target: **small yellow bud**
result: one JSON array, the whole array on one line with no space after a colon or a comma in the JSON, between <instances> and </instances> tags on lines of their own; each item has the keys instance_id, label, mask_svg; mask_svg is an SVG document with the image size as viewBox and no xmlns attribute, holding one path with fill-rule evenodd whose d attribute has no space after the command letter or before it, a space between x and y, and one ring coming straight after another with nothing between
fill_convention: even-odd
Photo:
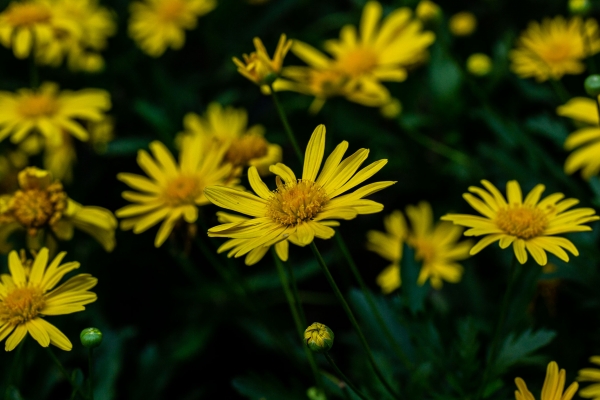
<instances>
[{"instance_id":1,"label":"small yellow bud","mask_svg":"<svg viewBox=\"0 0 600 400\"><path fill-rule=\"evenodd\" d=\"M391 98L389 102L380 107L380 112L383 117L388 119L392 119L396 117L401 113L402 109L402 105L399 100L395 98Z\"/></svg>"},{"instance_id":2,"label":"small yellow bud","mask_svg":"<svg viewBox=\"0 0 600 400\"><path fill-rule=\"evenodd\" d=\"M492 69L492 62L489 56L485 54L481 53L475 53L468 57L466 64L468 72L473 75L480 76L484 76L490 73Z\"/></svg>"},{"instance_id":3,"label":"small yellow bud","mask_svg":"<svg viewBox=\"0 0 600 400\"><path fill-rule=\"evenodd\" d=\"M439 6L435 3L429 0L423 0L418 3L415 12L416 16L422 21L429 21L433 20L437 18L441 15L441 11Z\"/></svg>"},{"instance_id":4,"label":"small yellow bud","mask_svg":"<svg viewBox=\"0 0 600 400\"><path fill-rule=\"evenodd\" d=\"M591 1L589 0L569 0L568 9L569 7L569 12L574 15L587 15L591 9Z\"/></svg>"},{"instance_id":5,"label":"small yellow bud","mask_svg":"<svg viewBox=\"0 0 600 400\"><path fill-rule=\"evenodd\" d=\"M477 25L477 21L475 15L470 12L459 12L451 17L449 21L449 28L451 33L456 36L468 36L472 34L475 30Z\"/></svg>"},{"instance_id":6,"label":"small yellow bud","mask_svg":"<svg viewBox=\"0 0 600 400\"><path fill-rule=\"evenodd\" d=\"M334 339L334 333L330 328L323 324L315 322L306 329L304 333L304 338L308 347L315 352L326 352L332 347Z\"/></svg>"}]
</instances>

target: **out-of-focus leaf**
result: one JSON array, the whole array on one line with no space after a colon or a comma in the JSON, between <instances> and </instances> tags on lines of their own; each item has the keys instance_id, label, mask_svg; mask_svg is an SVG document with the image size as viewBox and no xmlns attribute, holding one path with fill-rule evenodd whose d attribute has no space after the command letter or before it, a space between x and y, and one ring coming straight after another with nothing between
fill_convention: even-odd
<instances>
[{"instance_id":1,"label":"out-of-focus leaf","mask_svg":"<svg viewBox=\"0 0 600 400\"><path fill-rule=\"evenodd\" d=\"M207 343L214 328L210 323L199 327L193 327L185 331L178 339L172 354L173 359L177 361L184 361L197 355Z\"/></svg>"},{"instance_id":2,"label":"out-of-focus leaf","mask_svg":"<svg viewBox=\"0 0 600 400\"><path fill-rule=\"evenodd\" d=\"M530 329L528 329L520 335L510 333L506 338L494 363L493 371L495 376L500 375L510 367L516 364L531 364L530 356L538 349L550 343L556 335L554 331L542 329L534 332Z\"/></svg>"},{"instance_id":3,"label":"out-of-focus leaf","mask_svg":"<svg viewBox=\"0 0 600 400\"><path fill-rule=\"evenodd\" d=\"M7 400L23 400L23 398L18 390L15 386L11 385L9 386L8 386L5 392L4 399Z\"/></svg>"},{"instance_id":4,"label":"out-of-focus leaf","mask_svg":"<svg viewBox=\"0 0 600 400\"><path fill-rule=\"evenodd\" d=\"M429 67L429 77L431 90L438 100L446 104L452 104L456 106L456 101L459 97L458 92L462 82L462 72L460 68L452 58L448 56L440 45L435 45L431 52L431 63Z\"/></svg>"},{"instance_id":5,"label":"out-of-focus leaf","mask_svg":"<svg viewBox=\"0 0 600 400\"><path fill-rule=\"evenodd\" d=\"M424 310L424 302L430 289L429 281L422 285L417 285L417 280L422 266L415 259L415 254L413 249L406 244L404 248L400 271L402 284L401 289L402 293L411 312L414 315Z\"/></svg>"},{"instance_id":6,"label":"out-of-focus leaf","mask_svg":"<svg viewBox=\"0 0 600 400\"><path fill-rule=\"evenodd\" d=\"M119 138L107 144L107 148L105 153L102 153L106 156L131 156L136 154L138 150L147 148L152 139L148 138L129 137L127 138Z\"/></svg>"},{"instance_id":7,"label":"out-of-focus leaf","mask_svg":"<svg viewBox=\"0 0 600 400\"><path fill-rule=\"evenodd\" d=\"M83 386L83 385L85 378L83 372L78 368L77 368L71 372L71 378L74 383L76 387L72 388L71 398L76 398L77 387L78 388L80 388L85 392L86 389Z\"/></svg>"},{"instance_id":8,"label":"out-of-focus leaf","mask_svg":"<svg viewBox=\"0 0 600 400\"><path fill-rule=\"evenodd\" d=\"M526 119L525 127L533 132L550 139L559 147L561 148L569 133L563 124L559 123L547 113L546 113Z\"/></svg>"},{"instance_id":9,"label":"out-of-focus leaf","mask_svg":"<svg viewBox=\"0 0 600 400\"><path fill-rule=\"evenodd\" d=\"M139 115L160 134L163 140L176 133L172 122L164 109L154 104L142 99L139 99L134 102L133 110ZM171 143L167 143L168 146Z\"/></svg>"},{"instance_id":10,"label":"out-of-focus leaf","mask_svg":"<svg viewBox=\"0 0 600 400\"><path fill-rule=\"evenodd\" d=\"M266 271L257 273L247 278L247 286L253 291L258 291L282 287L276 270L273 268ZM292 267L294 271L294 276L297 282L300 282L318 274L320 268L315 260L309 259L308 261L301 263L293 263ZM328 266L332 258L331 254L327 254L323 256Z\"/></svg>"},{"instance_id":11,"label":"out-of-focus leaf","mask_svg":"<svg viewBox=\"0 0 600 400\"><path fill-rule=\"evenodd\" d=\"M117 331L103 329L103 340L102 347L95 352L96 362L95 370L101 372L94 375L94 396L95 400L110 400L117 397L116 382L122 368L123 362L125 342L131 339L135 334L135 330L130 327Z\"/></svg>"},{"instance_id":12,"label":"out-of-focus leaf","mask_svg":"<svg viewBox=\"0 0 600 400\"><path fill-rule=\"evenodd\" d=\"M233 387L241 394L252 400L273 399L306 400L305 390L291 390L287 387L276 377L269 374L260 374L255 372L249 375L234 378L232 382Z\"/></svg>"}]
</instances>

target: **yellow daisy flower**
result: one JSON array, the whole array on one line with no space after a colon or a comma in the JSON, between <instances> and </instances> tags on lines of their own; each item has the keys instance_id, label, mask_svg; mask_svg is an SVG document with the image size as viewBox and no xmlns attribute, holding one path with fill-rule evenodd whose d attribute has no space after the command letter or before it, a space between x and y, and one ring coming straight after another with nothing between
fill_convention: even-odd
<instances>
[{"instance_id":1,"label":"yellow daisy flower","mask_svg":"<svg viewBox=\"0 0 600 400\"><path fill-rule=\"evenodd\" d=\"M183 122L185 130L182 135L199 135L209 138L215 139L228 148L223 161L237 167L256 166L261 175L267 175L269 166L281 161L282 151L279 145L269 143L264 137L264 127L260 125L247 126L248 118L246 110L229 107L223 107L218 103L214 102L208 105L206 115L202 117L194 113L187 113Z\"/></svg>"},{"instance_id":2,"label":"yellow daisy flower","mask_svg":"<svg viewBox=\"0 0 600 400\"><path fill-rule=\"evenodd\" d=\"M279 75L281 72L284 58L292 45L292 41L287 39L285 34L281 34L272 60L259 37L255 37L253 40L256 51L249 54L243 54L243 61L235 57L233 59L234 64L236 65L240 74L258 85L263 85L267 83L266 79L269 74Z\"/></svg>"},{"instance_id":3,"label":"yellow daisy flower","mask_svg":"<svg viewBox=\"0 0 600 400\"><path fill-rule=\"evenodd\" d=\"M600 131L597 102L593 99L581 97L577 97L570 100L565 104L557 108L557 115L571 118L575 121L587 126L582 127L569 135L564 144L565 149L570 151L575 150L566 158L564 169L567 174L571 174L580 169L582 177L587 180L600 172Z\"/></svg>"},{"instance_id":4,"label":"yellow daisy flower","mask_svg":"<svg viewBox=\"0 0 600 400\"><path fill-rule=\"evenodd\" d=\"M61 263L67 252L60 252L48 266L49 252L47 248L42 248L37 255L34 260L21 260L15 250L8 255L8 265L10 274L0 274L0 341L8 337L5 343L5 351L12 351L28 333L43 347L47 347L51 344L62 350L69 351L73 348L70 341L58 328L46 321L46 316L70 314L76 312L85 310L85 305L96 301L97 297L95 293L88 291L97 284L97 279L88 274L79 274L69 279L59 287L55 288L64 275L80 267L78 262Z\"/></svg>"},{"instance_id":5,"label":"yellow daisy flower","mask_svg":"<svg viewBox=\"0 0 600 400\"><path fill-rule=\"evenodd\" d=\"M47 171L32 167L27 167L18 174L19 189L12 194L0 197L0 236L5 238L17 229L24 229L32 239L40 238L38 234L42 229L50 229L59 240L70 240L73 235L74 228L84 231L95 239L108 251L112 251L115 245L115 239L114 234L118 222L109 210L99 207L82 205L69 198L62 185L59 181L54 181L52 175Z\"/></svg>"},{"instance_id":6,"label":"yellow daisy flower","mask_svg":"<svg viewBox=\"0 0 600 400\"><path fill-rule=\"evenodd\" d=\"M298 179L290 168L280 163L269 168L276 176L277 190L271 192L261 179L255 167L250 167L248 174L249 182L256 195L248 192L220 186L209 186L204 190L208 199L217 206L255 217L245 221L224 224L209 229L208 234L212 237L225 237L245 240L244 244L238 247L235 257L240 257L256 248L272 245L295 235L300 246L310 245L314 238L329 239L335 234L334 229L322 222L338 219L353 219L359 214L367 214L379 212L383 209L383 205L363 198L396 183L389 181L372 183L362 187L349 194L344 193L360 184L380 170L388 160L379 160L356 172L370 152L366 149L360 149L351 156L342 161L343 156L348 146L346 140L339 144L325 162L323 169L319 172L324 154L325 140L325 126L319 125L314 131L307 146L302 177Z\"/></svg>"},{"instance_id":7,"label":"yellow daisy flower","mask_svg":"<svg viewBox=\"0 0 600 400\"><path fill-rule=\"evenodd\" d=\"M197 135L184 139L178 165L165 145L155 140L150 146L154 159L144 150L139 150L137 161L148 177L127 173L118 173L117 178L142 193L127 191L122 193L123 198L134 203L115 211L118 218L126 218L121 221L121 229L126 230L132 229L135 234L142 233L162 220L164 220L155 238L154 246L158 247L162 245L171 232L176 222L182 218L189 223L194 223L198 216L198 206L210 203L203 193L204 187L215 184L230 185L237 184L237 179L230 180L232 165L221 163L227 149L213 141L207 141Z\"/></svg>"},{"instance_id":8,"label":"yellow daisy flower","mask_svg":"<svg viewBox=\"0 0 600 400\"><path fill-rule=\"evenodd\" d=\"M53 15L51 5L46 1L29 1L19 2L13 1L8 5L7 9L0 13L0 43L7 48L12 48L15 56L20 59L28 58L35 43L36 47L43 46L49 43L53 36L53 27L51 23Z\"/></svg>"},{"instance_id":9,"label":"yellow daisy flower","mask_svg":"<svg viewBox=\"0 0 600 400\"><path fill-rule=\"evenodd\" d=\"M596 368L586 368L579 370L577 380L581 382L584 381L595 382L591 385L581 389L578 393L580 397L584 398L588 398L596 400L600 400L600 369ZM592 356L589 360L592 364L600 365L600 356Z\"/></svg>"},{"instance_id":10,"label":"yellow daisy flower","mask_svg":"<svg viewBox=\"0 0 600 400\"><path fill-rule=\"evenodd\" d=\"M477 187L469 187L469 191L479 196L479 198L470 193L464 193L463 198L484 217L465 214L448 214L441 218L472 229L465 231L465 236L485 236L469 252L473 256L490 244L498 241L503 250L512 244L516 258L523 265L527 260L528 251L539 265L545 265L547 261L546 250L566 262L570 259L564 249L577 256L579 251L568 239L554 235L572 232L591 231L590 227L582 224L600 219L592 208L579 208L566 211L580 202L575 199L564 199L563 193L554 193L539 201L546 186L540 184L536 185L523 200L521 189L517 181L508 181L507 186L507 200L493 184L486 180L480 181L487 190Z\"/></svg>"},{"instance_id":11,"label":"yellow daisy flower","mask_svg":"<svg viewBox=\"0 0 600 400\"><path fill-rule=\"evenodd\" d=\"M0 92L0 141L10 135L12 143L19 143L31 133L37 132L41 134L50 142L54 144L60 143L63 131L71 134L80 140L85 141L89 140L89 132L75 120L99 121L105 118L105 113L111 106L110 96L108 92L98 89L86 89L74 92L65 90L60 92L57 84L45 82L37 90L21 89L16 93Z\"/></svg>"},{"instance_id":12,"label":"yellow daisy flower","mask_svg":"<svg viewBox=\"0 0 600 400\"><path fill-rule=\"evenodd\" d=\"M516 46L509 54L511 61L511 70L521 78L534 77L539 83L549 79L560 80L564 74L580 74L585 70L584 59L600 51L600 37L598 33L598 25L594 19L589 19L584 22L580 17L574 17L567 21L562 16L558 16L553 19L544 19L541 24L537 22L530 22L527 30L523 32L517 41ZM583 37L582 32L585 28L587 39Z\"/></svg>"},{"instance_id":13,"label":"yellow daisy flower","mask_svg":"<svg viewBox=\"0 0 600 400\"><path fill-rule=\"evenodd\" d=\"M185 30L195 29L198 17L206 14L214 9L217 4L215 0L146 0L133 2L130 6L131 17L129 23L129 35L145 53L153 57L160 57L168 47L177 50L181 49L185 42Z\"/></svg>"},{"instance_id":14,"label":"yellow daisy flower","mask_svg":"<svg viewBox=\"0 0 600 400\"><path fill-rule=\"evenodd\" d=\"M578 382L573 382L565 391L564 389L566 378L566 373L564 369L559 370L556 362L552 361L548 365L545 379L541 394L540 400L571 400L577 391L578 387ZM532 393L528 389L526 384L519 376L514 380L518 389L515 393L515 400L536 400Z\"/></svg>"},{"instance_id":15,"label":"yellow daisy flower","mask_svg":"<svg viewBox=\"0 0 600 400\"><path fill-rule=\"evenodd\" d=\"M415 259L423 264L416 284L422 285L429 279L434 289L441 289L443 285L443 280L454 283L459 282L462 276L463 268L457 261L468 258L472 243L468 241L458 242L463 229L446 222L442 222L435 224L431 207L428 202L421 202L416 206L408 206L406 212L411 224L411 230L407 227L403 214L399 211L395 211L383 220L387 232L371 231L367 233L367 248L392 262L377 278L377 283L386 294L395 290L401 285L399 264L402 256L402 248L405 241L415 252Z\"/></svg>"}]
</instances>

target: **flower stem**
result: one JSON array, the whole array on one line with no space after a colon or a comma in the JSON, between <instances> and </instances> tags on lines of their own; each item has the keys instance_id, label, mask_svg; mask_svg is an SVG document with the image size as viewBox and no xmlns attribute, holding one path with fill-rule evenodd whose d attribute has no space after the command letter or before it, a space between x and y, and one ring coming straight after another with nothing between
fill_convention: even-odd
<instances>
[{"instance_id":1,"label":"flower stem","mask_svg":"<svg viewBox=\"0 0 600 400\"><path fill-rule=\"evenodd\" d=\"M94 400L93 383L93 348L90 347L88 350L89 350L88 355L88 378L89 396L90 400Z\"/></svg>"},{"instance_id":2,"label":"flower stem","mask_svg":"<svg viewBox=\"0 0 600 400\"><path fill-rule=\"evenodd\" d=\"M549 81L555 92L557 96L563 104L569 100L570 96L563 83L559 80L554 79L550 78Z\"/></svg>"},{"instance_id":3,"label":"flower stem","mask_svg":"<svg viewBox=\"0 0 600 400\"><path fill-rule=\"evenodd\" d=\"M404 131L411 139L432 151L458 164L466 167L470 166L470 160L467 155L444 144L405 126L401 126Z\"/></svg>"},{"instance_id":4,"label":"flower stem","mask_svg":"<svg viewBox=\"0 0 600 400\"><path fill-rule=\"evenodd\" d=\"M384 377L381 371L377 365L374 359L369 346L363 333L355 317L334 280L316 245L313 240L310 245L310 246L329 283L358 335L361 343L367 354L370 363L379 380L380 380L388 392L395 398L401 398L390 385Z\"/></svg>"},{"instance_id":5,"label":"flower stem","mask_svg":"<svg viewBox=\"0 0 600 400\"><path fill-rule=\"evenodd\" d=\"M483 399L484 390L488 380L491 369L491 367L496 360L499 342L506 318L508 312L510 295L517 280L518 272L516 256L513 256L509 274L509 279L506 291L505 291L500 311L499 319L495 329L484 371L483 377L476 399Z\"/></svg>"},{"instance_id":6,"label":"flower stem","mask_svg":"<svg viewBox=\"0 0 600 400\"><path fill-rule=\"evenodd\" d=\"M324 352L326 353L323 353L325 357L331 366L336 372L352 389L361 399L366 400L368 399L361 393L350 379L346 377L344 373L340 370L331 357L328 352Z\"/></svg>"},{"instance_id":7,"label":"flower stem","mask_svg":"<svg viewBox=\"0 0 600 400\"><path fill-rule=\"evenodd\" d=\"M300 149L287 119L287 117L279 101L278 95L271 85L270 88L271 96L283 125L289 141L290 141L298 158L301 164L304 161L303 154Z\"/></svg>"},{"instance_id":8,"label":"flower stem","mask_svg":"<svg viewBox=\"0 0 600 400\"><path fill-rule=\"evenodd\" d=\"M336 241L346 260L355 278L358 282L365 297L368 303L372 313L381 327L388 341L393 348L397 355L408 370L414 369L414 367L394 338L375 303L373 296L369 289L367 287L346 245L344 240L339 231L335 235Z\"/></svg>"},{"instance_id":9,"label":"flower stem","mask_svg":"<svg viewBox=\"0 0 600 400\"><path fill-rule=\"evenodd\" d=\"M313 352L304 344L304 331L307 326L303 312L301 316L298 310L302 308L298 297L297 296L297 290L295 291L290 290L289 282L284 268L281 261L276 254L274 248L272 248L272 253L277 269L280 280L284 291L296 326L297 332L303 345L302 345L308 360L316 382L317 387L324 394L323 385Z\"/></svg>"},{"instance_id":10,"label":"flower stem","mask_svg":"<svg viewBox=\"0 0 600 400\"><path fill-rule=\"evenodd\" d=\"M72 386L74 390L76 390L81 397L87 400L91 400L71 378L69 374L55 355L49 346L46 349L50 357L58 367L64 376L71 385Z\"/></svg>"}]
</instances>

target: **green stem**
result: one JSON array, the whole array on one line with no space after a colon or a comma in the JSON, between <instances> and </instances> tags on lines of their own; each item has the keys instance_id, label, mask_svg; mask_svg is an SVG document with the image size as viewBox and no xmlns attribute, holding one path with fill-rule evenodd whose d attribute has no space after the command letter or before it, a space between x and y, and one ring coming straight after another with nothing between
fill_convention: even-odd
<instances>
[{"instance_id":1,"label":"green stem","mask_svg":"<svg viewBox=\"0 0 600 400\"><path fill-rule=\"evenodd\" d=\"M370 363L379 380L380 380L388 392L395 398L401 398L390 385L384 377L381 371L377 365L364 335L355 317L345 299L334 280L314 241L310 245L310 246L329 283L358 335L361 343L368 357Z\"/></svg>"},{"instance_id":2,"label":"green stem","mask_svg":"<svg viewBox=\"0 0 600 400\"><path fill-rule=\"evenodd\" d=\"M326 353L323 353L325 357L331 366L336 372L352 389L361 399L366 400L368 399L357 389L357 388L354 384L338 367L334 361L331 357L328 352L324 352Z\"/></svg>"},{"instance_id":3,"label":"green stem","mask_svg":"<svg viewBox=\"0 0 600 400\"><path fill-rule=\"evenodd\" d=\"M388 341L393 348L397 355L408 370L414 369L414 365L410 361L394 338L392 333L385 322L375 303L375 301L371 292L367 287L346 245L344 240L339 231L335 235L336 241L346 260L355 278L358 282L365 297L368 303L372 313L381 327Z\"/></svg>"},{"instance_id":4,"label":"green stem","mask_svg":"<svg viewBox=\"0 0 600 400\"><path fill-rule=\"evenodd\" d=\"M563 103L565 103L569 100L570 96L563 83L559 80L554 79L550 78L549 81L555 92L557 96L560 100Z\"/></svg>"},{"instance_id":5,"label":"green stem","mask_svg":"<svg viewBox=\"0 0 600 400\"><path fill-rule=\"evenodd\" d=\"M495 363L497 355L499 343L508 312L510 295L517 280L518 272L516 256L513 256L509 274L509 279L506 291L505 291L500 311L499 319L495 329L486 364L484 371L483 378L478 392L477 399L483 399L484 390L488 380L492 365Z\"/></svg>"},{"instance_id":6,"label":"green stem","mask_svg":"<svg viewBox=\"0 0 600 400\"><path fill-rule=\"evenodd\" d=\"M297 332L303 345L302 345L310 365L317 386L322 393L324 394L323 385L313 352L304 344L304 332L307 326L306 322L300 314L298 310L302 308L297 293L291 291L288 279L285 270L273 247L272 249L272 253L277 269L280 280L293 317L296 326Z\"/></svg>"},{"instance_id":7,"label":"green stem","mask_svg":"<svg viewBox=\"0 0 600 400\"><path fill-rule=\"evenodd\" d=\"M58 359L53 352L50 347L46 347L46 349L50 357L58 367L64 376L71 385L72 386L74 390L76 390L81 397L87 400L91 400L72 379L71 377Z\"/></svg>"},{"instance_id":8,"label":"green stem","mask_svg":"<svg viewBox=\"0 0 600 400\"><path fill-rule=\"evenodd\" d=\"M401 126L406 133L411 139L432 151L460 165L466 166L470 166L470 160L468 156L463 153L448 146L416 131L403 126Z\"/></svg>"},{"instance_id":9,"label":"green stem","mask_svg":"<svg viewBox=\"0 0 600 400\"><path fill-rule=\"evenodd\" d=\"M94 400L93 383L93 348L89 347L88 358L88 380L89 392L89 396L91 400Z\"/></svg>"},{"instance_id":10,"label":"green stem","mask_svg":"<svg viewBox=\"0 0 600 400\"><path fill-rule=\"evenodd\" d=\"M292 293L294 297L295 301L297 305L301 323L304 329L308 326L307 321L302 305L299 294L295 277L292 266L287 262L287 272L290 278L291 283L292 287ZM280 261L278 256L276 262Z\"/></svg>"},{"instance_id":11,"label":"green stem","mask_svg":"<svg viewBox=\"0 0 600 400\"><path fill-rule=\"evenodd\" d=\"M276 108L283 125L289 141L290 141L298 158L301 164L304 160L303 154L299 147L292 130L287 119L287 117L279 101L278 95L271 85L270 87L271 94Z\"/></svg>"}]
</instances>

